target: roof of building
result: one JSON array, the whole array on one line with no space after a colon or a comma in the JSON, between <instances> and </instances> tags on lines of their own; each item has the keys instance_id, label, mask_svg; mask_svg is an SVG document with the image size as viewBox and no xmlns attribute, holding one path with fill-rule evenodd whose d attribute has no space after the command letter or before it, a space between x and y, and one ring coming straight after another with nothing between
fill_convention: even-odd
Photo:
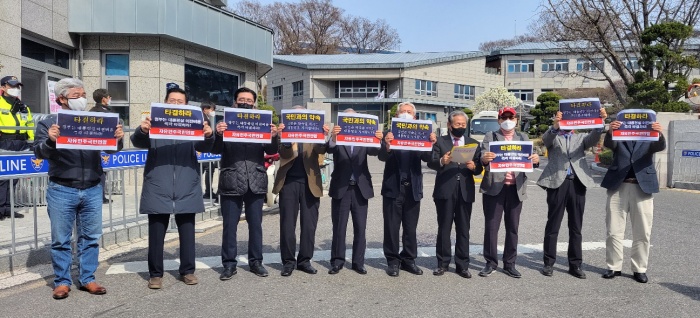
<instances>
[{"instance_id":1,"label":"roof of building","mask_svg":"<svg viewBox=\"0 0 700 318\"><path fill-rule=\"evenodd\" d=\"M585 50L591 47L587 41L573 41L553 42L527 42L508 47L495 50L488 55L525 54L559 53L566 53L572 49L577 50ZM686 49L696 49L700 48L700 38L691 38L686 40L685 45ZM612 42L614 46L620 44L617 42ZM628 47L632 47L631 43L625 46Z\"/></svg>"},{"instance_id":2,"label":"roof of building","mask_svg":"<svg viewBox=\"0 0 700 318\"><path fill-rule=\"evenodd\" d=\"M272 62L306 69L356 69L379 68L383 69L390 68L402 68L448 62L487 56L487 52L474 52L446 52L424 53L397 53L385 54L381 53L363 54L309 55L274 55Z\"/></svg>"}]
</instances>

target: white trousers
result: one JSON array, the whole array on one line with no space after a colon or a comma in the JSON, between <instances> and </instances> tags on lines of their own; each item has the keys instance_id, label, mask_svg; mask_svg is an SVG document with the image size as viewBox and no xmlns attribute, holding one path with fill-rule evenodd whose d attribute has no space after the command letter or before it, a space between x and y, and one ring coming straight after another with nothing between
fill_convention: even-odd
<instances>
[{"instance_id":1,"label":"white trousers","mask_svg":"<svg viewBox=\"0 0 700 318\"><path fill-rule=\"evenodd\" d=\"M606 262L609 270L621 271L623 260L623 243L627 214L631 220L633 242L631 250L631 268L633 272L646 273L647 269L650 246L650 240L653 218L653 196L643 192L637 183L623 183L617 190L608 190L606 222L607 231L606 248Z\"/></svg>"}]
</instances>

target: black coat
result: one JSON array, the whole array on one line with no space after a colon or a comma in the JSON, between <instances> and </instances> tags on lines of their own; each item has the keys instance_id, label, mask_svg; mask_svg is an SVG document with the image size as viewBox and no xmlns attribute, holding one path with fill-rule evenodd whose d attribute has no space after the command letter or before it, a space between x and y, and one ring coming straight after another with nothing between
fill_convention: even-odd
<instances>
[{"instance_id":1,"label":"black coat","mask_svg":"<svg viewBox=\"0 0 700 318\"><path fill-rule=\"evenodd\" d=\"M265 154L273 154L277 153L279 146L279 138L272 138L271 144L223 142L223 137L217 134L212 153L222 155L219 165L220 173L219 177L218 190L221 196L243 196L249 189L256 194L267 194L268 181L264 158Z\"/></svg>"},{"instance_id":2,"label":"black coat","mask_svg":"<svg viewBox=\"0 0 700 318\"><path fill-rule=\"evenodd\" d=\"M390 198L398 198L401 186L400 183L401 179L400 172L400 158L402 153L406 152L410 152L410 169L411 185L413 192L413 198L417 201L423 198L423 178L421 161L428 162L431 158L431 151L421 151L390 150L388 153L383 138L378 156L379 160L385 162L385 167L383 177L381 195Z\"/></svg>"},{"instance_id":3,"label":"black coat","mask_svg":"<svg viewBox=\"0 0 700 318\"><path fill-rule=\"evenodd\" d=\"M351 146L342 146L334 145L334 147L329 147L328 152L333 154L334 165L329 190L329 196L335 199L341 199L344 195L348 188L352 173L355 171L356 183L365 199L369 199L374 197L371 175L368 168L367 160L367 156L377 156L379 152L379 148L373 147L365 147L355 146L351 155Z\"/></svg>"},{"instance_id":4,"label":"black coat","mask_svg":"<svg viewBox=\"0 0 700 318\"><path fill-rule=\"evenodd\" d=\"M481 161L481 148L477 147L473 160L476 166L474 171L468 169L465 164L460 164L453 162L440 167L440 160L446 153L451 151L453 147L452 137L449 135L439 137L433 147L431 159L428 163L428 167L437 171L435 185L433 195L433 199L450 199L458 185L461 192L461 197L467 202L475 202L475 188L474 175L479 175L484 170ZM477 140L465 136L465 145L474 143L479 144Z\"/></svg>"}]
</instances>

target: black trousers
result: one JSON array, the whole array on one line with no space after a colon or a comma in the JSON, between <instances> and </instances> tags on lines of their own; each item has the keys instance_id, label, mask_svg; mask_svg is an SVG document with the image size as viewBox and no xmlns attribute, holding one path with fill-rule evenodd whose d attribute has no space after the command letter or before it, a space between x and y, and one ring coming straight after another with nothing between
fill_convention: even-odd
<instances>
[{"instance_id":1,"label":"black trousers","mask_svg":"<svg viewBox=\"0 0 700 318\"><path fill-rule=\"evenodd\" d=\"M170 218L170 214L148 214L148 221L149 231L148 264L150 277L162 277L164 272L163 257L164 259L164 241ZM180 275L184 275L194 273L195 269L195 213L188 213L186 214L175 214L175 221L177 225L179 235L180 251L180 264L179 271Z\"/></svg>"},{"instance_id":2,"label":"black trousers","mask_svg":"<svg viewBox=\"0 0 700 318\"><path fill-rule=\"evenodd\" d=\"M413 198L412 189L410 185L401 187L398 198L383 197L384 237L383 250L389 266L398 265L402 262L408 264L413 264L417 255L417 241L416 232L420 211L420 201ZM403 248L399 254L399 230L403 224L403 232L401 238Z\"/></svg>"},{"instance_id":3,"label":"black trousers","mask_svg":"<svg viewBox=\"0 0 700 318\"><path fill-rule=\"evenodd\" d=\"M349 186L342 199L332 199L331 214L332 218L333 230L331 253L331 265L341 267L345 264L346 246L346 233L349 216L352 215L353 231L352 264L358 266L364 266L366 243L366 228L368 208L368 200L363 197L358 186Z\"/></svg>"},{"instance_id":4,"label":"black trousers","mask_svg":"<svg viewBox=\"0 0 700 318\"><path fill-rule=\"evenodd\" d=\"M568 258L570 266L581 266L582 262L582 236L581 232L583 215L584 215L586 187L577 179L566 179L559 188L553 189L547 189L548 219L546 224L544 240L544 255L543 259L545 265L553 265L556 260L556 252L558 234L564 214L565 208L568 214L569 241L568 248Z\"/></svg>"},{"instance_id":5,"label":"black trousers","mask_svg":"<svg viewBox=\"0 0 700 318\"><path fill-rule=\"evenodd\" d=\"M18 179L11 180L0 180L0 215L10 216L12 208L11 206L10 187L10 181L12 182L12 186L14 186L18 183ZM20 151L28 149L29 145L27 141L17 140L0 140L0 149L5 150L16 151Z\"/></svg>"},{"instance_id":6,"label":"black trousers","mask_svg":"<svg viewBox=\"0 0 700 318\"><path fill-rule=\"evenodd\" d=\"M224 267L235 267L237 264L237 230L244 203L245 207L246 222L248 225L249 236L248 245L248 256L249 264L256 262L262 262L263 258L262 250L263 246L262 241L262 210L264 194L255 194L248 190L243 196L221 196L221 211L223 219L222 244L221 254L222 258L222 263Z\"/></svg>"},{"instance_id":7,"label":"black trousers","mask_svg":"<svg viewBox=\"0 0 700 318\"><path fill-rule=\"evenodd\" d=\"M280 220L280 248L282 261L284 266L304 265L308 264L313 256L315 245L315 236L318 220L320 199L313 196L305 182L298 182L292 181L284 185L279 194ZM296 228L297 218L299 218L301 230L299 246L299 253L295 259L296 247Z\"/></svg>"},{"instance_id":8,"label":"black trousers","mask_svg":"<svg viewBox=\"0 0 700 318\"><path fill-rule=\"evenodd\" d=\"M455 263L457 271L467 269L469 264L469 241L470 221L472 210L472 202L466 202L461 196L461 192L459 186L453 193L451 198L435 200L437 212L437 218L438 228L436 246L437 266L443 268L448 268L452 258L451 245L451 239L452 225L455 225L456 238L455 249Z\"/></svg>"},{"instance_id":9,"label":"black trousers","mask_svg":"<svg viewBox=\"0 0 700 318\"><path fill-rule=\"evenodd\" d=\"M518 240L518 232L520 217L522 209L522 203L519 199L516 185L504 185L500 193L494 196L483 194L483 208L485 220L485 226L483 254L487 264L497 268L498 263L497 256L498 252L497 248L498 236L498 232L500 227L502 217L505 222L505 242L503 254L503 267L508 268L513 267L516 261Z\"/></svg>"}]
</instances>

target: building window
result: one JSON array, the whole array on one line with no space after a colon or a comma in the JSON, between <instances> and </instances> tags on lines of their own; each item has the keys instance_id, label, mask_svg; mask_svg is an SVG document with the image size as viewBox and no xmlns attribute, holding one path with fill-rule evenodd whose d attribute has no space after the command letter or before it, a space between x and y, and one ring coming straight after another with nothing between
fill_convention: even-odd
<instances>
[{"instance_id":1,"label":"building window","mask_svg":"<svg viewBox=\"0 0 700 318\"><path fill-rule=\"evenodd\" d=\"M508 72L511 73L517 73L534 72L534 60L509 60L508 63Z\"/></svg>"},{"instance_id":2,"label":"building window","mask_svg":"<svg viewBox=\"0 0 700 318\"><path fill-rule=\"evenodd\" d=\"M569 63L568 59L543 59L542 62L542 72L551 72L555 71L560 72L568 72L569 68Z\"/></svg>"},{"instance_id":3,"label":"building window","mask_svg":"<svg viewBox=\"0 0 700 318\"><path fill-rule=\"evenodd\" d=\"M423 120L432 120L433 122L437 122L437 113L433 112L417 112L417 118Z\"/></svg>"},{"instance_id":4,"label":"building window","mask_svg":"<svg viewBox=\"0 0 700 318\"><path fill-rule=\"evenodd\" d=\"M66 69L69 69L70 56L68 52L64 51L24 38L21 38L21 55L28 58Z\"/></svg>"},{"instance_id":5,"label":"building window","mask_svg":"<svg viewBox=\"0 0 700 318\"><path fill-rule=\"evenodd\" d=\"M292 82L293 90L293 96L303 96L304 94L303 85L303 81Z\"/></svg>"},{"instance_id":6,"label":"building window","mask_svg":"<svg viewBox=\"0 0 700 318\"><path fill-rule=\"evenodd\" d=\"M212 102L217 105L226 106L231 106L235 103L233 94L240 86L240 74L207 68L199 65L185 64L185 89L188 94L188 100L195 102Z\"/></svg>"},{"instance_id":7,"label":"building window","mask_svg":"<svg viewBox=\"0 0 700 318\"><path fill-rule=\"evenodd\" d=\"M109 92L113 103L118 104L129 104L129 53L105 53L103 56L103 70L104 86Z\"/></svg>"},{"instance_id":8,"label":"building window","mask_svg":"<svg viewBox=\"0 0 700 318\"><path fill-rule=\"evenodd\" d=\"M522 101L525 101L530 102L534 101L534 95L533 90L509 90L509 92L513 93L515 97Z\"/></svg>"},{"instance_id":9,"label":"building window","mask_svg":"<svg viewBox=\"0 0 700 318\"><path fill-rule=\"evenodd\" d=\"M629 58L631 59L626 59L625 64L627 69L632 71L633 72L640 70L639 64L637 58Z\"/></svg>"},{"instance_id":10,"label":"building window","mask_svg":"<svg viewBox=\"0 0 700 318\"><path fill-rule=\"evenodd\" d=\"M475 94L475 86L463 85L455 84L454 87L454 98L461 99L474 100Z\"/></svg>"},{"instance_id":11,"label":"building window","mask_svg":"<svg viewBox=\"0 0 700 318\"><path fill-rule=\"evenodd\" d=\"M604 60L602 59L593 59L593 61L592 62L587 59L579 58L581 59L577 59L577 71L598 72L600 68L601 69L604 68Z\"/></svg>"},{"instance_id":12,"label":"building window","mask_svg":"<svg viewBox=\"0 0 700 318\"><path fill-rule=\"evenodd\" d=\"M273 87L273 101L281 101L283 98L283 86L275 86L277 87Z\"/></svg>"},{"instance_id":13,"label":"building window","mask_svg":"<svg viewBox=\"0 0 700 318\"><path fill-rule=\"evenodd\" d=\"M422 80L415 80L415 91L416 95L422 95L431 96L435 97L438 96L437 87L438 82Z\"/></svg>"},{"instance_id":14,"label":"building window","mask_svg":"<svg viewBox=\"0 0 700 318\"><path fill-rule=\"evenodd\" d=\"M345 81L337 81L335 87L335 98L376 98L387 85L387 81L371 80L356 80L352 81L349 80Z\"/></svg>"}]
</instances>

